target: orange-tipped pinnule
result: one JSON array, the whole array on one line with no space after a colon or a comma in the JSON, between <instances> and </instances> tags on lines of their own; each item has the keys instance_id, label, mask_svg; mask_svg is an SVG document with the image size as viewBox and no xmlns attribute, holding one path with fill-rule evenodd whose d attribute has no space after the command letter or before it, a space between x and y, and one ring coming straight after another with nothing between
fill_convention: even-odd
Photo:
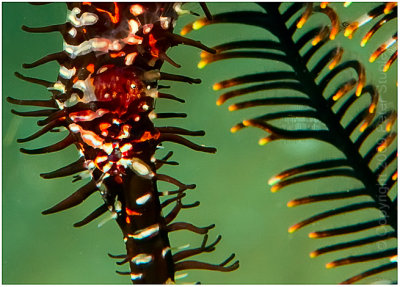
<instances>
[{"instance_id":1,"label":"orange-tipped pinnule","mask_svg":"<svg viewBox=\"0 0 400 287\"><path fill-rule=\"evenodd\" d=\"M205 59L203 59L198 63L197 67L200 69L204 68L204 67L210 62Z\"/></svg>"},{"instance_id":2,"label":"orange-tipped pinnule","mask_svg":"<svg viewBox=\"0 0 400 287\"><path fill-rule=\"evenodd\" d=\"M364 132L366 128L367 128L369 124L368 121L365 121L361 126L359 130L361 131L359 132Z\"/></svg>"},{"instance_id":3,"label":"orange-tipped pinnule","mask_svg":"<svg viewBox=\"0 0 400 287\"><path fill-rule=\"evenodd\" d=\"M329 2L321 2L320 7L321 9L325 9L328 5Z\"/></svg>"},{"instance_id":4,"label":"orange-tipped pinnule","mask_svg":"<svg viewBox=\"0 0 400 287\"><path fill-rule=\"evenodd\" d=\"M382 152L392 143L396 136L396 134L391 134L378 146L377 150L378 152Z\"/></svg>"},{"instance_id":5,"label":"orange-tipped pinnule","mask_svg":"<svg viewBox=\"0 0 400 287\"><path fill-rule=\"evenodd\" d=\"M186 25L181 29L180 34L181 35L183 36L187 34L193 30L192 28L192 24L187 24L189 25Z\"/></svg>"},{"instance_id":6,"label":"orange-tipped pinnule","mask_svg":"<svg viewBox=\"0 0 400 287\"><path fill-rule=\"evenodd\" d=\"M311 3L307 3L307 5L306 9L303 14L301 18L296 25L297 28L299 29L303 27L303 26L306 22L310 16L313 10L313 4Z\"/></svg>"},{"instance_id":7,"label":"orange-tipped pinnule","mask_svg":"<svg viewBox=\"0 0 400 287\"><path fill-rule=\"evenodd\" d=\"M287 203L287 207L290 207L288 208L292 207L296 206L296 204L297 206L296 201L292 200L288 202Z\"/></svg>"},{"instance_id":8,"label":"orange-tipped pinnule","mask_svg":"<svg viewBox=\"0 0 400 287\"><path fill-rule=\"evenodd\" d=\"M264 137L266 138L261 138L258 142L259 145L261 146L265 145L271 141L271 138L269 137Z\"/></svg>"},{"instance_id":9,"label":"orange-tipped pinnule","mask_svg":"<svg viewBox=\"0 0 400 287\"><path fill-rule=\"evenodd\" d=\"M201 28L206 25L207 21L207 19L198 19L200 20L195 20L197 21L193 22L192 26L193 30L197 30Z\"/></svg>"},{"instance_id":10,"label":"orange-tipped pinnule","mask_svg":"<svg viewBox=\"0 0 400 287\"><path fill-rule=\"evenodd\" d=\"M328 269L338 266L333 262L330 262L328 263L324 266Z\"/></svg>"},{"instance_id":11,"label":"orange-tipped pinnule","mask_svg":"<svg viewBox=\"0 0 400 287\"><path fill-rule=\"evenodd\" d=\"M272 177L268 180L268 184L272 186L273 185L274 185L280 181L282 177L281 175L276 175Z\"/></svg>"},{"instance_id":12,"label":"orange-tipped pinnule","mask_svg":"<svg viewBox=\"0 0 400 287\"><path fill-rule=\"evenodd\" d=\"M233 126L230 130L231 133L235 133L241 129L242 128L240 124L236 124L238 125Z\"/></svg>"},{"instance_id":13,"label":"orange-tipped pinnule","mask_svg":"<svg viewBox=\"0 0 400 287\"><path fill-rule=\"evenodd\" d=\"M378 49L373 52L369 59L369 62L372 63L376 60L378 56L382 54L386 49L387 48L385 44L384 44L378 48Z\"/></svg>"},{"instance_id":14,"label":"orange-tipped pinnule","mask_svg":"<svg viewBox=\"0 0 400 287\"><path fill-rule=\"evenodd\" d=\"M337 65L340 61L344 52L343 48L339 47L338 47L336 51L336 53L335 55L331 61L328 67L330 69L328 70L333 70Z\"/></svg>"},{"instance_id":15,"label":"orange-tipped pinnule","mask_svg":"<svg viewBox=\"0 0 400 287\"><path fill-rule=\"evenodd\" d=\"M394 52L388 61L387 61L385 65L384 64L383 72L387 72L393 63L397 58L398 53L396 49L395 54Z\"/></svg>"},{"instance_id":16,"label":"orange-tipped pinnule","mask_svg":"<svg viewBox=\"0 0 400 287\"><path fill-rule=\"evenodd\" d=\"M231 104L228 108L229 111L234 111L238 109L236 105L234 103L232 106Z\"/></svg>"},{"instance_id":17,"label":"orange-tipped pinnule","mask_svg":"<svg viewBox=\"0 0 400 287\"><path fill-rule=\"evenodd\" d=\"M222 83L215 83L212 88L214 91L217 91L223 88L224 87L220 84Z\"/></svg>"},{"instance_id":18,"label":"orange-tipped pinnule","mask_svg":"<svg viewBox=\"0 0 400 287\"><path fill-rule=\"evenodd\" d=\"M394 181L396 181L398 177L398 172L397 171L392 175L391 179Z\"/></svg>"},{"instance_id":19,"label":"orange-tipped pinnule","mask_svg":"<svg viewBox=\"0 0 400 287\"><path fill-rule=\"evenodd\" d=\"M281 186L279 183L274 185L271 187L271 192L274 193L280 190Z\"/></svg>"},{"instance_id":20,"label":"orange-tipped pinnule","mask_svg":"<svg viewBox=\"0 0 400 287\"><path fill-rule=\"evenodd\" d=\"M358 30L359 24L358 22L354 22L352 23L348 26L346 28L344 32L344 36L350 38L351 40L352 36L352 35L357 28Z\"/></svg>"},{"instance_id":21,"label":"orange-tipped pinnule","mask_svg":"<svg viewBox=\"0 0 400 287\"><path fill-rule=\"evenodd\" d=\"M314 239L314 238L318 238L318 236L319 238L318 233L314 232L312 232L308 234L308 237Z\"/></svg>"},{"instance_id":22,"label":"orange-tipped pinnule","mask_svg":"<svg viewBox=\"0 0 400 287\"><path fill-rule=\"evenodd\" d=\"M344 2L343 5L345 7L349 7L350 6L352 2Z\"/></svg>"},{"instance_id":23,"label":"orange-tipped pinnule","mask_svg":"<svg viewBox=\"0 0 400 287\"><path fill-rule=\"evenodd\" d=\"M369 107L369 113L372 113L370 114L374 113L374 112L376 108L376 104L375 103L371 103L371 105Z\"/></svg>"},{"instance_id":24,"label":"orange-tipped pinnule","mask_svg":"<svg viewBox=\"0 0 400 287\"><path fill-rule=\"evenodd\" d=\"M393 113L388 117L387 122L386 127L385 127L387 132L390 132L392 128L394 123L397 119L397 114L395 113Z\"/></svg>"},{"instance_id":25,"label":"orange-tipped pinnule","mask_svg":"<svg viewBox=\"0 0 400 287\"><path fill-rule=\"evenodd\" d=\"M297 28L299 29L302 28L306 21L307 20L303 17L302 17L297 24Z\"/></svg>"},{"instance_id":26,"label":"orange-tipped pinnule","mask_svg":"<svg viewBox=\"0 0 400 287\"><path fill-rule=\"evenodd\" d=\"M361 47L364 47L370 38L373 34L373 31L369 31L369 32L365 34L365 35L361 41L360 43Z\"/></svg>"},{"instance_id":27,"label":"orange-tipped pinnule","mask_svg":"<svg viewBox=\"0 0 400 287\"><path fill-rule=\"evenodd\" d=\"M292 226L288 229L289 234L290 233L292 233L299 229L301 226L298 224L296 224Z\"/></svg>"},{"instance_id":28,"label":"orange-tipped pinnule","mask_svg":"<svg viewBox=\"0 0 400 287\"><path fill-rule=\"evenodd\" d=\"M386 125L385 130L388 132L390 132L393 124L391 123L393 122L388 122Z\"/></svg>"},{"instance_id":29,"label":"orange-tipped pinnule","mask_svg":"<svg viewBox=\"0 0 400 287\"><path fill-rule=\"evenodd\" d=\"M384 9L384 14L389 14L393 8L395 8L397 6L397 2L390 2L386 3L386 5Z\"/></svg>"},{"instance_id":30,"label":"orange-tipped pinnule","mask_svg":"<svg viewBox=\"0 0 400 287\"><path fill-rule=\"evenodd\" d=\"M247 127L250 126L251 126L251 121L249 120L244 120L243 119L242 124Z\"/></svg>"},{"instance_id":31,"label":"orange-tipped pinnule","mask_svg":"<svg viewBox=\"0 0 400 287\"><path fill-rule=\"evenodd\" d=\"M319 252L317 251L313 251L311 252L310 252L309 256L311 257L309 258L314 258L318 256L319 254Z\"/></svg>"},{"instance_id":32,"label":"orange-tipped pinnule","mask_svg":"<svg viewBox=\"0 0 400 287\"><path fill-rule=\"evenodd\" d=\"M219 100L216 101L216 105L219 106L221 106L224 102L224 101L221 97L217 99Z\"/></svg>"}]
</instances>

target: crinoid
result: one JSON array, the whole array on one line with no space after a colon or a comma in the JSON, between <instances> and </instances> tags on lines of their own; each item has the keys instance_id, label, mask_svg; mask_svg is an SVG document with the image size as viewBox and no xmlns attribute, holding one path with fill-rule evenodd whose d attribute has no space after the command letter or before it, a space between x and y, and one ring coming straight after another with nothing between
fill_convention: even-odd
<instances>
[{"instance_id":1,"label":"crinoid","mask_svg":"<svg viewBox=\"0 0 400 287\"><path fill-rule=\"evenodd\" d=\"M285 161L281 150L282 159L270 158L268 162L277 171L285 165L285 170L271 177L268 182L273 193L285 188L294 198L287 203L288 207L318 205L314 215L303 220L289 228L290 233L303 228L310 230L309 237L324 243L318 249L310 253L310 257L328 257L327 269L351 264L360 265L348 275L342 275L345 283L357 282L367 277L372 277L360 282L389 282L394 279L381 273L397 268L397 194L396 190L397 174L396 123L397 115L392 102L390 107L387 97L381 100L380 94L392 93L391 101L395 100L395 79L387 80L383 88L380 78L396 60L398 50L388 51L397 42L397 33L393 33L380 44L385 35L378 35L382 26L397 17L396 3L386 3L373 7L360 3L352 4L353 18L345 28L341 24L340 13L334 9L351 9L339 7L340 3L329 5L325 2L316 4L310 3L258 3L258 7L215 14L211 21L204 18L185 26L182 31L184 35L193 30L218 24L227 24L232 34L230 41L215 46L216 54L202 52L199 68L221 60L238 59L238 68L230 79L220 76L212 89L224 92L217 100L217 105L236 101L228 107L230 111L248 111L251 117L230 128L233 133L248 127L259 128L268 134L259 140L259 144L273 152L278 150L272 142L279 140L311 141L315 149L301 164L296 164L301 154L301 145L291 151L294 160ZM367 51L367 61L354 50L342 46L346 41L343 35L350 37L357 33L363 34L360 46L375 46L371 53ZM379 68L379 74L368 68L380 56L385 64ZM373 25L364 33L355 31L369 22ZM316 146L323 143L327 145L324 149ZM254 63L254 67L249 69L250 63ZM247 195L253 191L246 190Z\"/></svg>"}]
</instances>

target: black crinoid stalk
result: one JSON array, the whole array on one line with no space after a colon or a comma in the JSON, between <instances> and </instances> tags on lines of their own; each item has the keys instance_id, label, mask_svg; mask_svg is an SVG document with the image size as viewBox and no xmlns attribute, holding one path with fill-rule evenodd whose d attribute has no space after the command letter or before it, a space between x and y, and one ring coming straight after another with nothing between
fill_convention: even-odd
<instances>
[{"instance_id":1,"label":"black crinoid stalk","mask_svg":"<svg viewBox=\"0 0 400 287\"><path fill-rule=\"evenodd\" d=\"M340 255L326 264L327 268L357 263L360 267L356 274L343 276L344 283L353 283L368 277L365 282L391 282L392 278L379 277L383 272L397 268L397 185L396 112L388 108L387 102L380 101L381 86L376 85L378 80L377 73L368 71L369 63L341 44L348 40L344 38L359 34L365 35L361 41L361 46L375 45L368 62L373 62L380 56L387 55L378 73L386 73L397 58L397 33L390 32L390 37L378 36L380 27L397 17L396 3L383 3L370 10L361 3L353 4L351 8L362 14L343 26L335 8L344 9L342 3L329 5L325 2L320 4L306 3L258 3L258 9L222 13L214 15L211 21L205 18L185 26L182 31L183 35L202 27L217 24L231 24L231 30L236 37L231 41L215 46L216 54L201 52L200 69L210 63L228 59L256 59L264 64L257 67L258 71L246 73L237 68L235 77L220 81L214 85L212 89L226 91L218 97L217 105L221 105L228 101L244 99L229 106L230 111L248 111L258 116L247 119L232 127L231 131L236 132L248 127L257 127L268 134L258 142L262 145L278 140L315 140L330 147L322 157L316 153L304 163L279 173L268 180L272 193L284 188L301 195L287 203L289 207L319 203L321 207L316 214L290 227L289 233L308 227L313 228L308 237L324 242L323 246L310 253L311 258L335 252ZM355 31L369 22L371 26L365 33ZM238 24L247 28L246 33L241 33ZM385 37L384 45L373 40ZM316 187L307 182L324 182Z\"/></svg>"},{"instance_id":2,"label":"black crinoid stalk","mask_svg":"<svg viewBox=\"0 0 400 287\"><path fill-rule=\"evenodd\" d=\"M26 117L45 117L36 123L42 128L26 138L18 139L19 143L31 141L51 132L58 132L66 134L61 141L35 149L21 148L21 152L28 154L42 154L56 152L75 144L80 156L71 163L54 171L40 174L45 179L59 178L74 175L73 181L86 181L78 190L42 214L49 214L59 212L78 205L99 190L103 203L82 220L74 224L75 228L86 225L104 214L109 215L98 224L103 225L107 220L114 219L122 231L126 249L125 255L109 255L122 260L116 264L126 266L128 271L116 271L120 274L128 275L134 284L150 283L154 284L173 283L183 275L175 272L188 269L202 269L228 272L238 268L238 261L230 263L235 255L216 265L194 260L184 260L192 256L213 251L220 240L220 236L212 243L207 243L209 230L213 228L214 224L204 227L198 227L188 222L174 221L182 209L196 207L199 203L183 204L186 191L196 188L194 184L187 185L172 177L158 172L162 166L179 164L169 160L173 152L168 152L161 158L155 155L157 150L164 148L165 142L176 143L197 151L215 153L217 149L193 143L183 136L203 136L205 131L194 131L172 126L156 126L154 122L158 119L181 118L187 115L183 113L163 113L155 112L156 101L165 99L183 103L182 99L159 90L169 88L158 81L193 83L199 84L201 80L160 71L164 61L177 68L181 67L166 54L169 48L181 44L199 48L212 53L216 53L199 42L172 33L178 16L189 12L182 9L180 3L83 2L79 3L67 3L67 19L65 23L41 27L21 27L25 32L36 33L59 32L63 39L63 50L48 55L30 64L22 65L27 69L34 68L53 62L59 63L59 74L55 80L49 81L14 73L18 78L44 87L52 94L47 100L37 99L27 100L8 97L8 102L17 105L39 108L27 111L11 111L16 115ZM170 246L170 232L185 230L200 234L204 237L200 246L184 250ZM160 182L175 190L161 191ZM208 10L202 5L208 15Z\"/></svg>"}]
</instances>

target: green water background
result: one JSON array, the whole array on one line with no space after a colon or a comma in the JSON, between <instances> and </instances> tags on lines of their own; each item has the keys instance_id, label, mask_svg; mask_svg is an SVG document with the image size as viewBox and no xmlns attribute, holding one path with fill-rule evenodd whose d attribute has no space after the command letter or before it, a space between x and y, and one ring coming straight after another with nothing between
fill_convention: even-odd
<instances>
[{"instance_id":1,"label":"green water background","mask_svg":"<svg viewBox=\"0 0 400 287\"><path fill-rule=\"evenodd\" d=\"M239 270L229 273L205 271L189 271L189 276L182 281L221 284L249 283L267 284L337 283L374 264L367 263L327 270L323 265L331 260L348 256L349 250L310 259L308 253L325 244L338 242L351 237L314 240L308 239L308 232L330 228L344 222L357 222L380 214L368 210L349 217L342 216L312 225L293 234L286 232L289 226L320 211L340 206L340 202L331 202L289 209L286 205L287 201L307 194L328 191L353 184L349 179L331 179L289 187L276 194L271 193L267 184L268 178L283 170L306 162L335 156L335 151L314 141L274 142L263 147L257 146L257 140L265 135L261 130L247 129L236 134L229 133L230 127L251 115L260 115L260 110L252 111L229 112L226 105L218 108L215 104L218 93L211 89L213 83L251 71L273 70L271 63L254 60L242 60L216 63L199 71L196 66L199 59L199 50L189 47L174 47L168 55L183 67L179 69L164 64L164 71L203 79L201 85L172 84L171 93L186 100L185 104L171 103L159 100L156 108L164 112L187 112L188 119L160 120L160 125L169 124L195 130L204 129L207 136L193 140L198 143L216 147L219 151L214 155L197 152L172 144L165 146L174 151L174 158L181 166L163 168L162 173L171 175L186 183L197 183L197 190L189 191L184 204L200 200L200 207L182 211L177 219L203 226L215 223L217 227L210 232L210 243L221 233L223 238L216 251L194 258L218 264L234 251L241 263ZM23 138L37 130L35 119L21 118L10 113L11 105L4 100L8 96L24 99L47 99L50 95L43 87L24 82L14 77L14 71L22 72L26 75L54 81L58 71L57 63L50 63L28 71L22 71L21 64L30 62L62 49L61 36L55 33L45 34L29 34L20 30L21 24L35 27L64 22L66 9L62 3L36 7L25 3L3 3L3 151L3 255L2 262L3 284L38 284L129 284L129 278L115 274L114 269L127 271L122 267L117 267L114 260L107 257L107 252L115 254L125 253L121 233L115 223L111 222L100 228L96 227L99 220L77 230L72 224L80 220L101 204L101 198L96 194L77 207L54 215L43 216L40 212L63 199L81 186L82 182L72 184L70 178L46 180L40 178L39 173L51 171L75 160L78 156L74 146L61 152L35 156L24 155L18 151L21 146L15 142L16 138ZM261 29L232 25L216 25L192 33L188 36L211 46L233 39L256 38L266 34ZM385 75L380 72L378 63L366 64L368 81L378 85L387 85L387 91L381 95L391 109L397 107L396 83L397 73L395 66ZM366 62L373 47L359 48L360 33L353 42L340 36L338 40L348 48L348 56ZM201 243L202 236L182 231L171 234L172 246L178 246L190 243L193 248ZM209 3L211 13L247 8L254 10L260 9L252 3ZM355 19L373 5L360 3L340 12L343 21ZM61 139L65 135L49 134L22 147L34 148L48 145ZM197 18L193 16L184 16L178 21L176 32L185 24ZM397 275L394 271L382 274L382 280L392 280ZM185 6L201 14L198 4L190 3ZM376 246L366 246L363 251L373 251ZM375 282L366 278L365 283ZM16 110L30 110L21 107Z\"/></svg>"}]
</instances>

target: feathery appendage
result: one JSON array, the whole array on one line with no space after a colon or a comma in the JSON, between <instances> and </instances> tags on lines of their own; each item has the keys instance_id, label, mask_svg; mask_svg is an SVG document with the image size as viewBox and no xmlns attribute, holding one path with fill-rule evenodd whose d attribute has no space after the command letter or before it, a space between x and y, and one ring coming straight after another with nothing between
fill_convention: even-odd
<instances>
[{"instance_id":1,"label":"feathery appendage","mask_svg":"<svg viewBox=\"0 0 400 287\"><path fill-rule=\"evenodd\" d=\"M227 101L257 93L257 98L235 103L229 106L229 111L244 110L249 108L266 109L266 114L251 119L247 119L231 128L234 133L246 127L257 127L269 135L259 140L260 146L279 139L297 140L314 139L336 148L340 156L320 161L311 160L307 163L284 171L270 179L271 191L275 192L287 186L304 182L334 178L338 180L344 177L352 181L347 188L338 191L328 185L323 192L295 199L288 203L289 207L312 203L338 201L343 204L337 208L325 210L288 228L292 232L328 218L345 216L354 218L363 210L371 210L372 219L354 224L337 222L336 227L309 233L309 238L322 238L350 234L356 235L368 230L384 230L377 236L368 236L323 247L311 253L312 258L329 252L355 248L382 241L389 246L393 243L390 239L397 238L397 197L396 193L397 171L395 166L397 151L395 146L397 134L394 127L397 117L396 111L383 110L379 103L379 90L373 85L368 83L365 65L358 61L346 58L346 49L339 46L340 20L334 9L324 2L320 5L296 3L289 4L271 3L259 3L265 12L245 11L230 12L214 15L211 21L204 18L185 26L181 33L185 34L203 27L215 24L243 24L267 31L265 38L251 36L216 46L217 54L202 53L198 67L202 68L211 63L229 59L258 59L267 63L263 72L242 75L216 83L212 88L217 91L231 88L218 97L217 105L222 105ZM376 266L348 279L342 283L351 283L397 267L397 248L387 248L375 252L352 256L329 262L325 267L330 268L343 265L378 260ZM303 129L292 128L286 124L289 119L304 119L313 125ZM326 15L330 25L315 25L307 20L315 15ZM385 4L382 12L394 18L396 11L391 4ZM391 57L385 71L396 58ZM379 211L377 216L372 210ZM274 112L268 112L274 106Z\"/></svg>"}]
</instances>

